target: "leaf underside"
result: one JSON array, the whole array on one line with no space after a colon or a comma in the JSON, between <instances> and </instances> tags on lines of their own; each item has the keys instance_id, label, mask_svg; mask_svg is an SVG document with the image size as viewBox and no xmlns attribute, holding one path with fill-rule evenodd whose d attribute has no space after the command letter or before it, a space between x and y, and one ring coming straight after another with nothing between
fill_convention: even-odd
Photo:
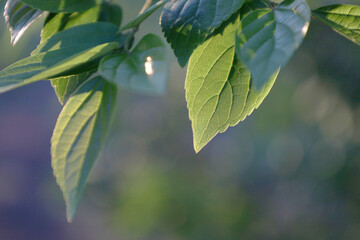
<instances>
[{"instance_id":1,"label":"leaf underside","mask_svg":"<svg viewBox=\"0 0 360 240\"><path fill-rule=\"evenodd\" d=\"M260 90L254 88L250 73L246 68L235 56L235 40L234 35L238 25L239 20L238 18L221 27L207 40L196 49L190 59L185 86L186 92L186 98L189 111L189 117L192 122L193 135L194 141L194 148L197 153L215 136L219 133L224 132L230 126L234 126L245 119L249 115L260 105L272 87L276 78L277 74L273 75Z\"/></svg>"}]
</instances>

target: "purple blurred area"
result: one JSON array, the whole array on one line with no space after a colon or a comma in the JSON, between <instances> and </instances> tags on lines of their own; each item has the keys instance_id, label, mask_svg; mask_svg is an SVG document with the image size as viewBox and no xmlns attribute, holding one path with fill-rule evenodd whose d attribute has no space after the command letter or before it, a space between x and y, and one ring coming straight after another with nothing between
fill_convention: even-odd
<instances>
[{"instance_id":1,"label":"purple blurred area","mask_svg":"<svg viewBox=\"0 0 360 240\"><path fill-rule=\"evenodd\" d=\"M38 240L119 239L129 240L246 239L360 239L360 48L332 31L320 22L314 21L302 46L281 73L272 91L258 110L245 121L218 136L196 156L192 147L191 125L187 114L184 89L185 69L180 69L174 57L170 76L168 94L163 97L152 97L119 90L118 112L107 144L92 173L74 222L69 225L66 221L64 200L52 174L50 154L50 138L61 107L49 82L42 81L0 95L0 240L34 239ZM10 38L4 23L0 20L0 65L1 69L18 60L29 55L39 42L39 32L43 18L30 29L16 47L9 46ZM135 15L143 1L119 1L124 8L125 22ZM148 32L162 34L157 22L159 14L155 14L140 30L140 36ZM336 1L311 1L313 7Z\"/></svg>"},{"instance_id":2,"label":"purple blurred area","mask_svg":"<svg viewBox=\"0 0 360 240\"><path fill-rule=\"evenodd\" d=\"M34 236L34 239L45 239L51 234L59 235L59 240L62 232L57 223L56 219L49 214L43 196L47 180L52 178L49 149L51 135L56 119L56 112L61 109L55 105L55 99L51 87L48 82L42 82L21 88L16 91L8 92L0 95L0 176L0 236L4 239L23 239L27 236ZM21 226L21 231L16 230ZM52 184L54 188L57 185Z\"/></svg>"}]
</instances>

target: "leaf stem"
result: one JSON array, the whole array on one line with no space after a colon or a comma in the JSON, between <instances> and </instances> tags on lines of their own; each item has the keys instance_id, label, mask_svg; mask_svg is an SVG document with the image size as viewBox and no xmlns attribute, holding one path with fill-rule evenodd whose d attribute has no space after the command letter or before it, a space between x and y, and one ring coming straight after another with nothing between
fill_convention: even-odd
<instances>
[{"instance_id":1,"label":"leaf stem","mask_svg":"<svg viewBox=\"0 0 360 240\"><path fill-rule=\"evenodd\" d=\"M138 15L142 14L146 9L150 7L153 2L153 0L146 0L141 10Z\"/></svg>"},{"instance_id":2,"label":"leaf stem","mask_svg":"<svg viewBox=\"0 0 360 240\"><path fill-rule=\"evenodd\" d=\"M128 51L130 50L130 45L133 38L135 34L138 30L138 26L133 28L129 31L129 34L126 41L125 42L125 50ZM152 5L153 1L154 0L146 0L143 6L138 15L141 15L143 13Z\"/></svg>"}]
</instances>

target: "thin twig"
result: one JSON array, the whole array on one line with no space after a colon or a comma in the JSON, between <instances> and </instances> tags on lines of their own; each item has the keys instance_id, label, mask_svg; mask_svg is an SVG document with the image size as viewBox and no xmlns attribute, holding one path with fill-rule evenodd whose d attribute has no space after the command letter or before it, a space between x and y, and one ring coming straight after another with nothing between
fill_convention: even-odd
<instances>
[{"instance_id":1,"label":"thin twig","mask_svg":"<svg viewBox=\"0 0 360 240\"><path fill-rule=\"evenodd\" d=\"M129 31L127 38L124 45L125 51L129 52L130 48L131 42L135 34L138 30L139 26L135 27L130 30ZM140 15L146 11L152 4L154 0L146 0L143 6L138 15Z\"/></svg>"},{"instance_id":2,"label":"thin twig","mask_svg":"<svg viewBox=\"0 0 360 240\"><path fill-rule=\"evenodd\" d=\"M150 7L153 2L153 0L146 0L146 1L143 7L139 13L139 15L143 13L146 9Z\"/></svg>"}]
</instances>

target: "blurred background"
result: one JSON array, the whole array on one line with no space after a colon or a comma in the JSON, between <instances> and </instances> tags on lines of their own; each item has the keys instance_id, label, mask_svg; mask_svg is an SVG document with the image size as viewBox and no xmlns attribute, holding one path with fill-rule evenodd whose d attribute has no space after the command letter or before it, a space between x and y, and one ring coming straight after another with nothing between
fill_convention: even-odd
<instances>
[{"instance_id":1,"label":"blurred background","mask_svg":"<svg viewBox=\"0 0 360 240\"><path fill-rule=\"evenodd\" d=\"M360 48L332 31L326 26L316 20L312 23L304 43L281 73L272 91L258 110L237 126L218 136L196 156L192 146L191 124L187 114L184 89L185 69L180 69L174 57L170 77L168 94L163 97L152 97L124 91L119 91L118 112L107 145L93 171L75 220L71 225L66 222L64 200L52 174L50 159L50 138L61 107L49 82L44 81L29 85L0 95L0 239L9 240L35 239L40 240L100 240L120 240L248 239L360 239ZM40 30L43 19L37 21L15 47L11 47L9 34L2 17L0 23L0 69L28 55L39 41ZM143 4L143 0L117 1L123 6L125 22L135 16ZM142 26L137 39L149 32L162 34L158 22L160 11ZM310 0L312 8L336 2L360 4L358 0L351 1L339 0L328 1Z\"/></svg>"}]
</instances>

